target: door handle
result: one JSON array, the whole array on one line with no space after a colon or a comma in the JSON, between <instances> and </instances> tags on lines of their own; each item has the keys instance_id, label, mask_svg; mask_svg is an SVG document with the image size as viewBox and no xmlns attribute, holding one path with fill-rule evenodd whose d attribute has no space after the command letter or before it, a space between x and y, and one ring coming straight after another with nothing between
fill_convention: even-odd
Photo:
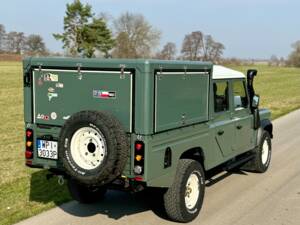
<instances>
[{"instance_id":1,"label":"door handle","mask_svg":"<svg viewBox=\"0 0 300 225\"><path fill-rule=\"evenodd\" d=\"M237 125L236 128L240 130L240 128L241 130L243 126L241 125Z\"/></svg>"},{"instance_id":2,"label":"door handle","mask_svg":"<svg viewBox=\"0 0 300 225\"><path fill-rule=\"evenodd\" d=\"M222 130L218 131L217 135L218 134L220 136L224 134L224 132L225 131Z\"/></svg>"}]
</instances>

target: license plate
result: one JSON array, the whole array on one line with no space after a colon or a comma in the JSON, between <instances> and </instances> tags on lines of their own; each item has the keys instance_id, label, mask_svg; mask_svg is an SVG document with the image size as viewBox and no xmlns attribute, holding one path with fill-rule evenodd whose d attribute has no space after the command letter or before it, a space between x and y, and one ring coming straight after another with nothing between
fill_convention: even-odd
<instances>
[{"instance_id":1,"label":"license plate","mask_svg":"<svg viewBox=\"0 0 300 225\"><path fill-rule=\"evenodd\" d=\"M58 145L56 141L39 140L38 138L37 143L38 157L42 158L53 159L58 159Z\"/></svg>"}]
</instances>

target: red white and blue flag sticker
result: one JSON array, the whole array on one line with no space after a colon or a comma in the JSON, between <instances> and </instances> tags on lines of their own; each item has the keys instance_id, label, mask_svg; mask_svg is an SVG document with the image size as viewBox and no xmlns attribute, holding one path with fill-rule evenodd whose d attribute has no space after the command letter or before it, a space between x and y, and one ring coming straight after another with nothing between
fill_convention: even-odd
<instances>
[{"instance_id":1,"label":"red white and blue flag sticker","mask_svg":"<svg viewBox=\"0 0 300 225\"><path fill-rule=\"evenodd\" d=\"M111 98L115 99L116 97L116 92L114 91L107 91L97 90L93 90L93 97L96 98L110 99Z\"/></svg>"}]
</instances>

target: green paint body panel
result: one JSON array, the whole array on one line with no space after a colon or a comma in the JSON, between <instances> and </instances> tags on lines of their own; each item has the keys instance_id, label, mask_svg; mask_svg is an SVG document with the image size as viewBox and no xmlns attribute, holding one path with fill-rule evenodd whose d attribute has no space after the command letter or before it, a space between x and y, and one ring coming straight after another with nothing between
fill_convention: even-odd
<instances>
[{"instance_id":1,"label":"green paint body panel","mask_svg":"<svg viewBox=\"0 0 300 225\"><path fill-rule=\"evenodd\" d=\"M212 63L180 61L96 59L52 58L28 58L23 61L24 76L30 84L24 85L24 113L25 126L34 130L34 138L51 135L55 141L59 138L60 130L66 119L74 113L84 110L102 110L111 112L122 124L127 133L130 144L129 157L123 175L131 178L135 177L133 171L134 163L134 146L136 139L145 142L145 160L143 180L148 186L161 187L169 187L173 181L178 161L184 152L195 149L204 155L203 167L208 170L236 156L254 148L257 142L257 132L253 128L253 116L248 108L235 112L233 105L232 80L228 80L229 86L229 111L222 113L214 113L213 88L213 81L211 75L213 67ZM34 156L32 163L35 167L63 169L60 161L42 159L37 157L36 146L34 146ZM165 169L164 162L165 153L167 148L171 149L172 154L171 165ZM262 110L260 114L261 119L270 119L270 111ZM112 93L114 97L108 98L102 98L98 96L101 91ZM240 131L236 129L237 125L242 125L244 129ZM224 130L224 136L220 137L217 132ZM47 81L50 72L53 81Z\"/></svg>"},{"instance_id":2,"label":"green paint body panel","mask_svg":"<svg viewBox=\"0 0 300 225\"><path fill-rule=\"evenodd\" d=\"M189 73L182 72L180 73L166 73L162 75L159 74L155 76L155 80L156 84L155 89L155 108L155 132L158 132L179 127L186 125L202 122L208 120L208 112L209 74L193 73L189 74Z\"/></svg>"},{"instance_id":3,"label":"green paint body panel","mask_svg":"<svg viewBox=\"0 0 300 225\"><path fill-rule=\"evenodd\" d=\"M85 110L97 110L108 111L120 120L127 132L131 132L131 124L132 104L131 100L132 78L132 74L125 74L120 80L120 75L116 73L101 72L93 71L86 72L82 71L79 75L76 70L65 71L67 70L45 70L39 71L37 69L33 71L34 109L34 118L36 123L62 126L67 118L77 112ZM44 77L49 74L57 76L58 80L57 82L49 81L43 81ZM111 92L115 97L102 98L100 93ZM79 80L78 76L82 76Z\"/></svg>"}]
</instances>

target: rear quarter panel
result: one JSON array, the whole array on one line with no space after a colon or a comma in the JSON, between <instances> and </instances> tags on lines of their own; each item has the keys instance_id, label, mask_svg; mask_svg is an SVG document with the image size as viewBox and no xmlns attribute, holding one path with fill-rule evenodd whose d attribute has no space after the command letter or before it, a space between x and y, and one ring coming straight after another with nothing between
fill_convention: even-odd
<instances>
[{"instance_id":1,"label":"rear quarter panel","mask_svg":"<svg viewBox=\"0 0 300 225\"><path fill-rule=\"evenodd\" d=\"M178 129L150 136L142 136L146 145L145 178L148 186L163 187L169 187L172 183L176 172L178 161L184 152L190 149L197 148L201 148L205 156L204 163L204 168L208 169L212 167L223 160L222 155L220 151L215 151L215 143L213 140L213 129L210 128L208 124L205 123L196 125ZM169 147L172 151L172 163L170 167L164 169L164 158L165 150Z\"/></svg>"}]
</instances>

